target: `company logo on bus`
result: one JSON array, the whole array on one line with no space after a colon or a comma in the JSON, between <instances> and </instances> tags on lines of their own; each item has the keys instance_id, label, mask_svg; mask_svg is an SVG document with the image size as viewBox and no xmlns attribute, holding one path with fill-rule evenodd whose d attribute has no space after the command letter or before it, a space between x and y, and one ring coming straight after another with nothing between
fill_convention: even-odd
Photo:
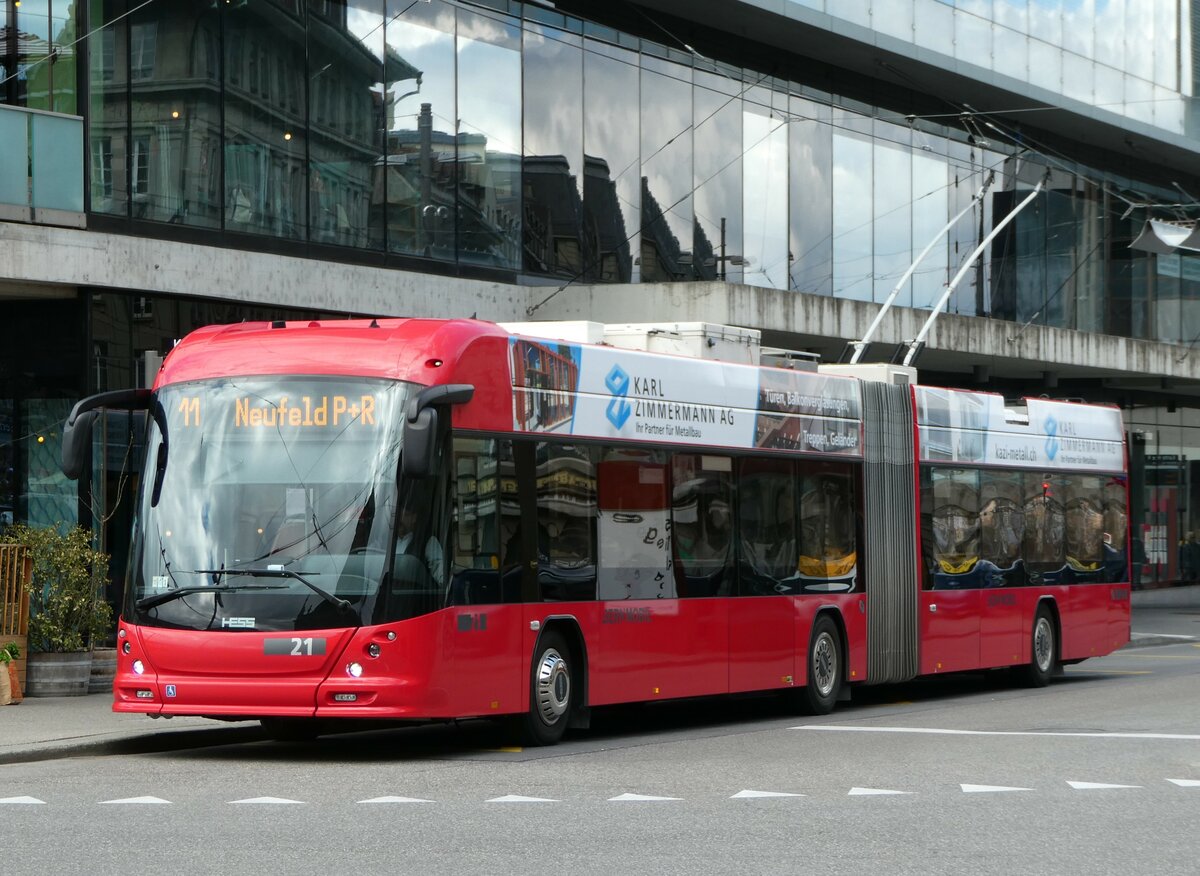
<instances>
[{"instance_id":1,"label":"company logo on bus","mask_svg":"<svg viewBox=\"0 0 1200 876\"><path fill-rule=\"evenodd\" d=\"M1045 446L1046 455L1049 460L1054 460L1059 448L1059 441L1057 436L1058 430L1058 421L1052 416L1048 416L1045 421L1045 430L1048 437Z\"/></svg>"},{"instance_id":2,"label":"company logo on bus","mask_svg":"<svg viewBox=\"0 0 1200 876\"><path fill-rule=\"evenodd\" d=\"M626 399L630 386L630 377L619 365L614 365L605 379L605 384L614 397L607 406L606 413L607 418L617 429L621 429L632 413L631 407Z\"/></svg>"}]
</instances>

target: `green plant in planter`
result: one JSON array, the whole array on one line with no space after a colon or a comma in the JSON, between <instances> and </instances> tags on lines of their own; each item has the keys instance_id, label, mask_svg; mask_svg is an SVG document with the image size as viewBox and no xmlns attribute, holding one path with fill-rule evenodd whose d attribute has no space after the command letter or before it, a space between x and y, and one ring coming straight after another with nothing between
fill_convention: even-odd
<instances>
[{"instance_id":1,"label":"green plant in planter","mask_svg":"<svg viewBox=\"0 0 1200 876\"><path fill-rule=\"evenodd\" d=\"M28 645L30 651L53 652L85 652L89 645L107 634L111 623L111 609L104 597L109 559L108 555L92 548L89 530L77 526L63 531L58 528L35 528L20 524L7 528L5 538L29 547L32 560L32 576L28 587L30 598Z\"/></svg>"},{"instance_id":2,"label":"green plant in planter","mask_svg":"<svg viewBox=\"0 0 1200 876\"><path fill-rule=\"evenodd\" d=\"M20 658L20 647L16 642L11 642L0 648L0 664L6 664L12 661Z\"/></svg>"}]
</instances>

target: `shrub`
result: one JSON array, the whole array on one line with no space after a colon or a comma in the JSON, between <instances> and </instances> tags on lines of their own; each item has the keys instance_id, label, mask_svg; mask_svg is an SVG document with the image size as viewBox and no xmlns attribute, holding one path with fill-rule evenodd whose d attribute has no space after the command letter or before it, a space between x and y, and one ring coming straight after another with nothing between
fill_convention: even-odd
<instances>
[{"instance_id":1,"label":"shrub","mask_svg":"<svg viewBox=\"0 0 1200 876\"><path fill-rule=\"evenodd\" d=\"M28 646L31 651L58 652L86 651L90 644L106 635L112 620L110 607L104 597L109 558L104 552L92 548L90 531L78 526L63 531L59 528L34 528L19 523L6 529L5 539L28 546L32 560L32 577L29 585L30 603Z\"/></svg>"}]
</instances>

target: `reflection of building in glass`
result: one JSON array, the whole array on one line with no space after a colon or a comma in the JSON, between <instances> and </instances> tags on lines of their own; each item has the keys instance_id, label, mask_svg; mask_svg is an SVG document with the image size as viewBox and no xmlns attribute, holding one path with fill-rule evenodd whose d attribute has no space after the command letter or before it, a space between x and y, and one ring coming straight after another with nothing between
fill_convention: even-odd
<instances>
[{"instance_id":1,"label":"reflection of building in glass","mask_svg":"<svg viewBox=\"0 0 1200 876\"><path fill-rule=\"evenodd\" d=\"M615 182L611 177L608 162L602 158L584 155L584 239L588 249L588 257L585 263L585 278L590 281L607 282L629 282L631 278L632 258L630 251L630 232L626 226Z\"/></svg>"}]
</instances>

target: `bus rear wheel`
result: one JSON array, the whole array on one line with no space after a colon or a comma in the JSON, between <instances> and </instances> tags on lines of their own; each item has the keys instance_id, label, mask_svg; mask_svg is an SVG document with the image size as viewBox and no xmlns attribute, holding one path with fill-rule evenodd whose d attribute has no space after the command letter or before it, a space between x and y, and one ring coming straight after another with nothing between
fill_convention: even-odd
<instances>
[{"instance_id":1,"label":"bus rear wheel","mask_svg":"<svg viewBox=\"0 0 1200 876\"><path fill-rule=\"evenodd\" d=\"M568 725L574 705L573 681L570 663L572 654L563 637L556 632L550 631L540 639L531 668L530 710L523 716L522 735L527 745L553 745L560 741Z\"/></svg>"},{"instance_id":2,"label":"bus rear wheel","mask_svg":"<svg viewBox=\"0 0 1200 876\"><path fill-rule=\"evenodd\" d=\"M1032 628L1030 662L1024 669L1023 675L1026 683L1032 687L1045 687L1049 682L1056 665L1057 649L1055 627L1049 610L1043 607L1038 609Z\"/></svg>"},{"instance_id":3,"label":"bus rear wheel","mask_svg":"<svg viewBox=\"0 0 1200 876\"><path fill-rule=\"evenodd\" d=\"M807 682L801 695L801 704L806 712L817 715L830 713L834 708L842 683L842 660L841 639L836 623L827 615L821 615L814 624L807 655Z\"/></svg>"}]
</instances>

